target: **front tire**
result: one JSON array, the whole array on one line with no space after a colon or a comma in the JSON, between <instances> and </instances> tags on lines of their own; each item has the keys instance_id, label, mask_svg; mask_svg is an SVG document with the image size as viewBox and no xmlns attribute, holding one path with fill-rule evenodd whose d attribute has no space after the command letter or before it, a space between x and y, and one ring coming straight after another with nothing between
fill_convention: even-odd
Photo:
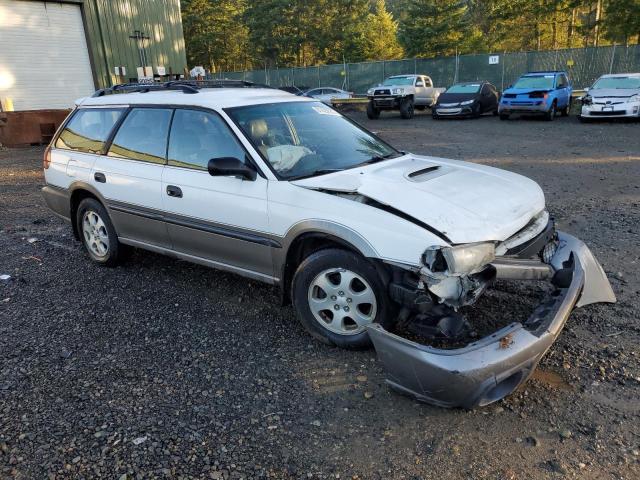
<instances>
[{"instance_id":1,"label":"front tire","mask_svg":"<svg viewBox=\"0 0 640 480\"><path fill-rule=\"evenodd\" d=\"M407 98L401 101L400 107L400 111L402 119L411 119L414 115L414 102L412 98Z\"/></svg>"},{"instance_id":2,"label":"front tire","mask_svg":"<svg viewBox=\"0 0 640 480\"><path fill-rule=\"evenodd\" d=\"M388 327L393 320L394 308L378 272L368 260L354 253L338 249L325 249L312 254L299 265L293 278L291 296L299 321L312 336L323 343L349 349L362 349L371 345L365 325L378 323Z\"/></svg>"},{"instance_id":3,"label":"front tire","mask_svg":"<svg viewBox=\"0 0 640 480\"><path fill-rule=\"evenodd\" d=\"M545 119L548 121L552 121L555 119L557 106L556 101L554 100L548 111L545 114Z\"/></svg>"},{"instance_id":4,"label":"front tire","mask_svg":"<svg viewBox=\"0 0 640 480\"><path fill-rule=\"evenodd\" d=\"M86 198L80 202L77 210L76 219L77 230L84 246L91 259L96 263L109 267L116 266L120 257L123 252L123 246L119 243L117 235L107 211L101 203L93 198Z\"/></svg>"},{"instance_id":5,"label":"front tire","mask_svg":"<svg viewBox=\"0 0 640 480\"><path fill-rule=\"evenodd\" d=\"M508 120L510 115L505 113L500 113L499 116L500 120Z\"/></svg>"},{"instance_id":6,"label":"front tire","mask_svg":"<svg viewBox=\"0 0 640 480\"><path fill-rule=\"evenodd\" d=\"M367 105L367 117L370 119L378 119L380 115L380 109L376 108L371 100Z\"/></svg>"}]
</instances>

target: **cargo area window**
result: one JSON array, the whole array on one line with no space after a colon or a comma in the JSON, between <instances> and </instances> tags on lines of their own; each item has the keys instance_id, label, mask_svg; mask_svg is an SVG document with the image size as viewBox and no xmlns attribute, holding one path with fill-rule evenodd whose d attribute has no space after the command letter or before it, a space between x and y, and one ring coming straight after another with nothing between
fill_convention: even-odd
<instances>
[{"instance_id":1,"label":"cargo area window","mask_svg":"<svg viewBox=\"0 0 640 480\"><path fill-rule=\"evenodd\" d=\"M114 126L125 110L121 108L98 108L92 109L88 108L78 109L66 125L56 141L55 148L65 149L96 154L102 153L105 143L109 136Z\"/></svg>"}]
</instances>

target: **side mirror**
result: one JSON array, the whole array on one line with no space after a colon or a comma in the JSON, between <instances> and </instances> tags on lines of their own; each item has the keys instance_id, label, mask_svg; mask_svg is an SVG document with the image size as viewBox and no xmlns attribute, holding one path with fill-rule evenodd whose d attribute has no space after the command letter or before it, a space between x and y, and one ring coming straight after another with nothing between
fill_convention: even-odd
<instances>
[{"instance_id":1,"label":"side mirror","mask_svg":"<svg viewBox=\"0 0 640 480\"><path fill-rule=\"evenodd\" d=\"M588 92L590 89L590 87L586 87L582 90L584 90L584 92Z\"/></svg>"},{"instance_id":2,"label":"side mirror","mask_svg":"<svg viewBox=\"0 0 640 480\"><path fill-rule=\"evenodd\" d=\"M234 176L242 178L253 181L257 178L257 172L252 166L237 158L233 157L220 157L209 160L208 165L208 171L211 176Z\"/></svg>"}]
</instances>

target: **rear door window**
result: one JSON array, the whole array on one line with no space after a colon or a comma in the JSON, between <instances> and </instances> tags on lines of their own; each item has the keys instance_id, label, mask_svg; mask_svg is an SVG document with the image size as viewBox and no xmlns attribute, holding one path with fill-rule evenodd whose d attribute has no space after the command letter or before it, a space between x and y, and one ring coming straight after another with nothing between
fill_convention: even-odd
<instances>
[{"instance_id":1,"label":"rear door window","mask_svg":"<svg viewBox=\"0 0 640 480\"><path fill-rule=\"evenodd\" d=\"M57 148L65 149L89 153L97 154L101 153L108 138L114 126L125 110L122 108L88 108L84 109L78 109L63 130L56 141L55 146Z\"/></svg>"},{"instance_id":2,"label":"rear door window","mask_svg":"<svg viewBox=\"0 0 640 480\"><path fill-rule=\"evenodd\" d=\"M172 166L184 167L199 170L207 170L209 160L222 157L233 157L241 160L245 160L245 151L234 134L230 130L223 120L216 114L195 110L177 109L172 123L169 147L168 164Z\"/></svg>"},{"instance_id":3,"label":"rear door window","mask_svg":"<svg viewBox=\"0 0 640 480\"><path fill-rule=\"evenodd\" d=\"M109 149L108 156L161 164L165 163L169 126L173 110L156 108L133 108L122 123Z\"/></svg>"}]
</instances>

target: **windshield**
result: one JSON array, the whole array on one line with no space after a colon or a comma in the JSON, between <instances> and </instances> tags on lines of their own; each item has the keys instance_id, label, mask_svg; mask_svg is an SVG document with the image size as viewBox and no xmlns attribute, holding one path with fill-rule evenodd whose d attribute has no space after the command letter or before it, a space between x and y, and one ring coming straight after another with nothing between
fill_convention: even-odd
<instances>
[{"instance_id":1,"label":"windshield","mask_svg":"<svg viewBox=\"0 0 640 480\"><path fill-rule=\"evenodd\" d=\"M282 103L259 105L226 109L227 112L274 170L283 179L294 179L347 169L363 164L402 155L397 151L365 130L359 127L331 108L320 102L287 102Z\"/></svg>"},{"instance_id":2,"label":"windshield","mask_svg":"<svg viewBox=\"0 0 640 480\"><path fill-rule=\"evenodd\" d=\"M447 89L445 93L477 93L480 89L480 84L460 84L458 85L454 85Z\"/></svg>"},{"instance_id":3,"label":"windshield","mask_svg":"<svg viewBox=\"0 0 640 480\"><path fill-rule=\"evenodd\" d=\"M605 77L597 80L594 84L592 88L595 89L640 89L640 77Z\"/></svg>"},{"instance_id":4,"label":"windshield","mask_svg":"<svg viewBox=\"0 0 640 480\"><path fill-rule=\"evenodd\" d=\"M384 86L403 85L413 85L413 83L415 79L415 77L391 77L384 80L384 81L382 85Z\"/></svg>"},{"instance_id":5,"label":"windshield","mask_svg":"<svg viewBox=\"0 0 640 480\"><path fill-rule=\"evenodd\" d=\"M513 88L532 89L552 89L554 85L554 75L542 75L540 76L525 76L520 78L513 86Z\"/></svg>"}]
</instances>

